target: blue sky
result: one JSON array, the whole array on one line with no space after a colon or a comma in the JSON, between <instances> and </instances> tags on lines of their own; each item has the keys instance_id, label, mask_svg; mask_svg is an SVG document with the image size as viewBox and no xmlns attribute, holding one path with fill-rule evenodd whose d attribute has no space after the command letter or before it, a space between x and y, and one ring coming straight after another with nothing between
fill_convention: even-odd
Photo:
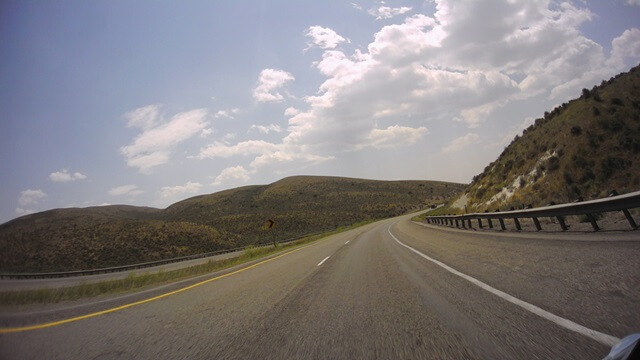
<instances>
[{"instance_id":1,"label":"blue sky","mask_svg":"<svg viewBox=\"0 0 640 360\"><path fill-rule=\"evenodd\" d=\"M636 0L586 1L483 1L429 1L184 1L3 1L1 6L0 140L0 223L28 213L54 208L120 204L163 207L187 197L250 184L266 184L291 175L307 174L383 179L426 179L468 182L496 157L511 139L545 111L580 94L581 90L638 64L640 60L640 1Z\"/></svg>"}]
</instances>

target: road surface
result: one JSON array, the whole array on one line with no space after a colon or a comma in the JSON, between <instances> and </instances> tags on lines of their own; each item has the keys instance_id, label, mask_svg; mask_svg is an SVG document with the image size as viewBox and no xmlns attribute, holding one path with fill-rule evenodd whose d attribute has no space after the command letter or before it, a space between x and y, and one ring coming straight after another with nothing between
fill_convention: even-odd
<instances>
[{"instance_id":1,"label":"road surface","mask_svg":"<svg viewBox=\"0 0 640 360\"><path fill-rule=\"evenodd\" d=\"M478 359L600 359L607 354L613 341L633 332L640 332L640 236L627 241L597 241L603 234L587 235L591 241L496 236L492 234L451 231L420 226L405 216L364 226L264 260L184 282L125 296L34 308L2 309L0 320L0 357L4 359L266 359L371 358ZM71 322L32 330L6 333L8 328L49 323L66 319Z\"/></svg>"}]
</instances>

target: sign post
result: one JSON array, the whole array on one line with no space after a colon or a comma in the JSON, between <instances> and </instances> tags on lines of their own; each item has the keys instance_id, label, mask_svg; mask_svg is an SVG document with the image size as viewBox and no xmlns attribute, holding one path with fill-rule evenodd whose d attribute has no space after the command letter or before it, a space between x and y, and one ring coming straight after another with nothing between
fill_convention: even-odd
<instances>
[{"instance_id":1,"label":"sign post","mask_svg":"<svg viewBox=\"0 0 640 360\"><path fill-rule=\"evenodd\" d=\"M277 248L277 245L275 233L273 229L275 225L275 221L271 220L273 219L268 219L266 224L267 230L271 232L272 236L272 240L273 242L274 248Z\"/></svg>"}]
</instances>

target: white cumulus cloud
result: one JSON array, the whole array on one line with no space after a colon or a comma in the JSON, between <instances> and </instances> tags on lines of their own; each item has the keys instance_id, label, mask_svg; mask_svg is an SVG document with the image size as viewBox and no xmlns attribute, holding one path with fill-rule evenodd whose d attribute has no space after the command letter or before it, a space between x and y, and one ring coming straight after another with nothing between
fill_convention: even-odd
<instances>
[{"instance_id":1,"label":"white cumulus cloud","mask_svg":"<svg viewBox=\"0 0 640 360\"><path fill-rule=\"evenodd\" d=\"M305 35L310 39L307 49L315 46L319 47L323 49L331 49L335 48L339 44L343 42L348 42L348 40L343 37L339 35L332 29L319 26L311 26L305 31Z\"/></svg>"},{"instance_id":2,"label":"white cumulus cloud","mask_svg":"<svg viewBox=\"0 0 640 360\"><path fill-rule=\"evenodd\" d=\"M212 159L217 157L222 158L226 158L238 155L244 156L255 155L277 151L277 145L261 140L250 140L241 142L234 145L229 145L222 142L215 142L201 149L198 158L203 159L208 158Z\"/></svg>"},{"instance_id":3,"label":"white cumulus cloud","mask_svg":"<svg viewBox=\"0 0 640 360\"><path fill-rule=\"evenodd\" d=\"M313 154L306 145L276 144L260 140L247 140L232 145L221 142L215 142L201 149L197 158L202 159L229 158L235 156L253 157L255 159L249 164L254 171L260 168L271 166L284 166L290 169L295 166L304 167L333 159L333 156L326 156Z\"/></svg>"},{"instance_id":4,"label":"white cumulus cloud","mask_svg":"<svg viewBox=\"0 0 640 360\"><path fill-rule=\"evenodd\" d=\"M612 41L612 53L611 62L613 66L620 68L625 67L625 60L630 59L633 61L640 58L640 29L636 28L632 28L626 30L618 37Z\"/></svg>"},{"instance_id":5,"label":"white cumulus cloud","mask_svg":"<svg viewBox=\"0 0 640 360\"><path fill-rule=\"evenodd\" d=\"M428 132L427 128L423 127L414 128L396 125L390 126L385 129L373 129L366 138L369 142L365 144L374 148L393 147L398 146L398 143L402 143L405 145L409 145L413 144L422 138Z\"/></svg>"},{"instance_id":6,"label":"white cumulus cloud","mask_svg":"<svg viewBox=\"0 0 640 360\"><path fill-rule=\"evenodd\" d=\"M378 6L380 7L373 8L368 11L369 14L373 16L378 20L383 19L388 19L408 12L412 10L412 7L403 7L393 8L385 6Z\"/></svg>"},{"instance_id":7,"label":"white cumulus cloud","mask_svg":"<svg viewBox=\"0 0 640 360\"><path fill-rule=\"evenodd\" d=\"M42 190L38 189L36 190L29 189L22 191L18 200L19 205L23 206L32 205L38 204L41 200L47 196Z\"/></svg>"},{"instance_id":8,"label":"white cumulus cloud","mask_svg":"<svg viewBox=\"0 0 640 360\"><path fill-rule=\"evenodd\" d=\"M271 124L267 126L261 125L251 125L250 130L256 130L260 132L265 134L269 134L271 132L279 133L283 131L282 130L280 126L276 124Z\"/></svg>"},{"instance_id":9,"label":"white cumulus cloud","mask_svg":"<svg viewBox=\"0 0 640 360\"><path fill-rule=\"evenodd\" d=\"M143 193L143 191L136 185L128 184L130 185L125 185L113 188L108 191L109 195L114 196L135 196L139 195Z\"/></svg>"},{"instance_id":10,"label":"white cumulus cloud","mask_svg":"<svg viewBox=\"0 0 640 360\"><path fill-rule=\"evenodd\" d=\"M213 116L216 118L223 118L234 119L234 117L242 111L238 108L231 108L233 109L221 110L217 111L215 115Z\"/></svg>"},{"instance_id":11,"label":"white cumulus cloud","mask_svg":"<svg viewBox=\"0 0 640 360\"><path fill-rule=\"evenodd\" d=\"M480 135L473 133L469 133L465 135L457 138L456 138L449 144L442 148L442 153L449 153L459 151L472 145L477 144L480 139Z\"/></svg>"},{"instance_id":12,"label":"white cumulus cloud","mask_svg":"<svg viewBox=\"0 0 640 360\"><path fill-rule=\"evenodd\" d=\"M15 209L15 213L20 216L25 215L31 214L35 212L34 210L26 209L24 209L19 207Z\"/></svg>"},{"instance_id":13,"label":"white cumulus cloud","mask_svg":"<svg viewBox=\"0 0 640 360\"><path fill-rule=\"evenodd\" d=\"M211 128L204 128L200 133L200 137L202 138L206 138L215 133L215 130Z\"/></svg>"},{"instance_id":14,"label":"white cumulus cloud","mask_svg":"<svg viewBox=\"0 0 640 360\"><path fill-rule=\"evenodd\" d=\"M286 71L274 69L265 69L260 72L257 86L253 91L253 97L259 102L278 102L284 99L283 95L278 92L286 83L295 80L294 76Z\"/></svg>"},{"instance_id":15,"label":"white cumulus cloud","mask_svg":"<svg viewBox=\"0 0 640 360\"><path fill-rule=\"evenodd\" d=\"M143 129L148 129L153 127L157 124L160 119L160 104L153 104L147 106L136 109L125 114L124 116L127 121L127 127L137 127Z\"/></svg>"},{"instance_id":16,"label":"white cumulus cloud","mask_svg":"<svg viewBox=\"0 0 640 360\"><path fill-rule=\"evenodd\" d=\"M67 169L62 169L62 170L55 172L51 173L49 176L50 180L56 182L68 182L80 180L83 180L87 178L86 175L83 174L79 172L70 173Z\"/></svg>"},{"instance_id":17,"label":"white cumulus cloud","mask_svg":"<svg viewBox=\"0 0 640 360\"><path fill-rule=\"evenodd\" d=\"M342 153L373 148L386 148L416 145L430 137L441 137L449 122L461 122L470 129L478 128L516 107L529 109L523 117L533 116L530 111L546 111L549 103L560 103L575 95L582 87L589 87L640 62L640 30L629 29L613 40L611 54L605 54L603 47L583 34L580 28L596 16L581 2L559 2L520 0L481 2L473 0L434 0L436 12L430 15L415 14L378 29L368 45L352 51L338 47L348 40L331 29L320 26L310 27L304 33L309 45L321 49L321 54L311 64L324 79L317 89L300 98L305 104L285 109L288 126L282 128L283 139L275 142L252 140L238 142L218 141L202 148L197 157L201 159L237 156L252 157L248 170L255 171L260 168L279 169L311 165L334 159ZM259 101L279 101L284 99L281 89L294 76L280 70L264 69L253 95ZM454 153L485 139L475 130L440 148L443 153ZM374 9L374 17L387 18L417 10L406 7L389 7L384 4ZM263 132L268 129L251 128Z\"/></svg>"},{"instance_id":18,"label":"white cumulus cloud","mask_svg":"<svg viewBox=\"0 0 640 360\"><path fill-rule=\"evenodd\" d=\"M203 185L197 182L193 182L189 181L183 185L172 186L168 186L162 187L160 191L160 195L164 198L168 198L173 197L177 195L188 194L192 194L196 193L201 189Z\"/></svg>"},{"instance_id":19,"label":"white cumulus cloud","mask_svg":"<svg viewBox=\"0 0 640 360\"><path fill-rule=\"evenodd\" d=\"M242 166L237 166L231 167L226 168L216 177L214 181L211 185L216 186L221 185L230 181L245 183L250 179L249 171L248 171Z\"/></svg>"},{"instance_id":20,"label":"white cumulus cloud","mask_svg":"<svg viewBox=\"0 0 640 360\"><path fill-rule=\"evenodd\" d=\"M152 168L168 162L172 151L176 146L207 128L209 124L206 119L208 112L204 109L198 109L174 115L168 122L150 121L144 122L153 125L144 127L142 133L137 136L131 144L121 147L120 152L126 159L128 165L132 167L137 167L143 173L149 173Z\"/></svg>"},{"instance_id":21,"label":"white cumulus cloud","mask_svg":"<svg viewBox=\"0 0 640 360\"><path fill-rule=\"evenodd\" d=\"M287 107L289 108L285 109L284 115L287 117L289 117L297 115L300 111L297 109L293 107Z\"/></svg>"}]
</instances>

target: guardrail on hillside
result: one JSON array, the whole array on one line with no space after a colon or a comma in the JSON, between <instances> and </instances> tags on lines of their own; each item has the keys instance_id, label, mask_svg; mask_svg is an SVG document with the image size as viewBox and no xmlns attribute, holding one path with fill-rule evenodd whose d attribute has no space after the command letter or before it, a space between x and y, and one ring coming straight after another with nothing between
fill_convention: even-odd
<instances>
[{"instance_id":1,"label":"guardrail on hillside","mask_svg":"<svg viewBox=\"0 0 640 360\"><path fill-rule=\"evenodd\" d=\"M596 232L600 229L593 214L608 212L622 211L633 230L639 228L628 210L640 207L640 191L619 195L614 190L609 197L590 201L578 201L573 203L517 210L489 212L460 215L442 215L428 216L424 219L429 223L434 224L467 228L472 228L472 220L477 220L478 226L481 230L484 226L482 220L486 220L489 228L493 228L493 220L498 220L501 230L506 230L505 220L513 220L515 226L518 231L522 230L519 219L526 218L531 218L537 230L543 230L538 218L543 217L557 218L563 232L568 229L564 219L564 216L585 215Z\"/></svg>"},{"instance_id":2,"label":"guardrail on hillside","mask_svg":"<svg viewBox=\"0 0 640 360\"><path fill-rule=\"evenodd\" d=\"M112 267L88 270L80 270L61 272L35 273L0 273L0 279L33 279L54 278L92 275L133 270L184 261L199 259L233 252L246 250L249 246L262 247L273 246L273 242L251 245L230 249L225 249L212 252L203 253L173 258L134 264ZM284 244L296 241L311 236L319 235L321 233L315 233L276 242L279 244Z\"/></svg>"}]
</instances>

